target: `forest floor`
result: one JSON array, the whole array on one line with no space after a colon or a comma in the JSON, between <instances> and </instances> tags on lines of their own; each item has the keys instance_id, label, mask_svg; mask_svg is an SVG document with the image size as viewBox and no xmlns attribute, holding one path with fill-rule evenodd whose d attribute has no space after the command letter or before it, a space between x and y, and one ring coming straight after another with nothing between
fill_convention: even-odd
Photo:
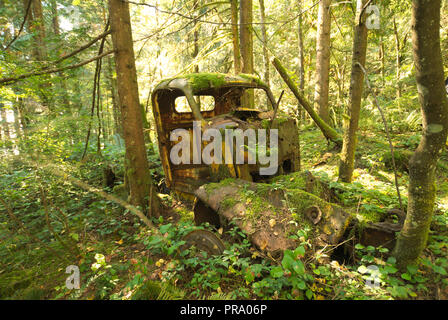
<instances>
[{"instance_id":1,"label":"forest floor","mask_svg":"<svg viewBox=\"0 0 448 320\"><path fill-rule=\"evenodd\" d=\"M448 154L445 149L437 170L437 203L427 247L418 265L408 267L405 273L395 268L395 261L387 248L355 244L350 259L332 256L330 252L312 252L306 234L296 234L302 243L296 250L286 252L282 261L274 262L253 248L244 233L235 226L221 235L227 247L222 256L209 256L190 250L183 250L183 236L192 230L209 226L195 227L191 206L168 195L163 195L163 204L172 209L171 213L154 221L160 232L152 232L130 213L115 203L72 185L69 181L31 163L19 156L5 156L0 162L0 246L0 299L7 299L448 299ZM319 131L313 127L307 127L301 135L302 168L327 181L332 189L338 190L342 205L355 211L360 219L377 220L389 209L399 207L390 160L389 146L382 130L371 127L360 131L353 184L337 183L338 155L332 151ZM70 174L97 187L101 187L103 161L93 158L87 163L80 163L62 156L55 164ZM417 133L393 134L393 142L401 158L398 162L400 191L406 206L408 177L406 155L417 147L420 137ZM68 265L79 266L81 289L67 289L66 284ZM112 148L104 152L113 165L120 167L121 153ZM378 286L366 286L372 264L376 267ZM324 263L321 258L326 253L331 259ZM154 170L156 174L161 175L160 168Z\"/></svg>"}]
</instances>

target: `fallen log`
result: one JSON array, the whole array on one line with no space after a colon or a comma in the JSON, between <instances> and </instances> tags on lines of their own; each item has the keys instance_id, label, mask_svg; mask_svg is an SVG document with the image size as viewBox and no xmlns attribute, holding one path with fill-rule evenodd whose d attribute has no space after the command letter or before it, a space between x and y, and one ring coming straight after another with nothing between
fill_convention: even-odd
<instances>
[{"instance_id":1,"label":"fallen log","mask_svg":"<svg viewBox=\"0 0 448 320\"><path fill-rule=\"evenodd\" d=\"M272 62L284 81L288 86L303 107L321 130L327 140L330 140L340 147L342 146L342 139L338 132L324 121L314 110L310 103L307 100L299 91L297 87L289 75L287 70L283 66L278 58L274 58Z\"/></svg>"}]
</instances>

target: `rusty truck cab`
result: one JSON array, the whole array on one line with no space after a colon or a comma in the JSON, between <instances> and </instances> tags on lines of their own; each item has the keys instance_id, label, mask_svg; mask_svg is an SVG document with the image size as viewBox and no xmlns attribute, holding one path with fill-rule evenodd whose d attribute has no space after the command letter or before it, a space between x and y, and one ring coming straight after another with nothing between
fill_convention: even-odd
<instances>
[{"instance_id":1,"label":"rusty truck cab","mask_svg":"<svg viewBox=\"0 0 448 320\"><path fill-rule=\"evenodd\" d=\"M170 159L170 150L177 142L170 141L170 135L173 130L180 129L187 129L192 136L193 128L193 121L200 121L205 124L214 122L214 126L222 128L245 120L251 115L263 113L255 108L242 108L242 102L245 91L249 89L262 89L266 94L267 99L272 106L277 105L269 88L256 77L249 75L230 76L216 73L196 73L164 80L157 85L152 94L153 113L158 136L159 150L167 185L172 190L183 194L192 195L202 184L218 181L223 178L215 173L210 165L202 164L173 164ZM231 169L230 176L247 180L251 180L247 173L243 176L241 168L235 165L235 170Z\"/></svg>"}]
</instances>

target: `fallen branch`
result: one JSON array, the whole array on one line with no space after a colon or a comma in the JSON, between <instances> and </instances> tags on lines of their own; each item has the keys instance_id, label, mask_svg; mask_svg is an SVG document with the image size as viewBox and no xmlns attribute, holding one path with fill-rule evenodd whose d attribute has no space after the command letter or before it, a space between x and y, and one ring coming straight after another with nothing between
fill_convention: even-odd
<instances>
[{"instance_id":1,"label":"fallen branch","mask_svg":"<svg viewBox=\"0 0 448 320\"><path fill-rule=\"evenodd\" d=\"M50 173L60 177L81 188L85 190L96 194L107 200L114 202L118 204L128 210L132 213L139 217L145 225L152 229L156 231L158 230L149 220L142 211L141 211L136 207L132 205L127 202L120 199L111 194L109 194L97 188L91 186L84 182L69 175L55 166L51 165L47 165L48 169L50 169Z\"/></svg>"},{"instance_id":2,"label":"fallen branch","mask_svg":"<svg viewBox=\"0 0 448 320\"><path fill-rule=\"evenodd\" d=\"M326 123L315 111L311 105L301 93L289 75L287 70L283 66L278 58L273 58L272 62L274 66L277 70L285 82L303 107L318 126L324 135L327 139L332 141L338 145L338 146L342 146L342 140L338 132L333 128Z\"/></svg>"},{"instance_id":3,"label":"fallen branch","mask_svg":"<svg viewBox=\"0 0 448 320\"><path fill-rule=\"evenodd\" d=\"M0 84L6 84L8 85L16 82L23 79L31 77L36 76L47 74L55 73L63 71L77 68L85 65L91 62L95 61L113 53L114 53L114 49L100 55L84 61L77 64L60 68L56 68L43 70L24 74L21 75L16 77L2 78L0 80Z\"/></svg>"}]
</instances>

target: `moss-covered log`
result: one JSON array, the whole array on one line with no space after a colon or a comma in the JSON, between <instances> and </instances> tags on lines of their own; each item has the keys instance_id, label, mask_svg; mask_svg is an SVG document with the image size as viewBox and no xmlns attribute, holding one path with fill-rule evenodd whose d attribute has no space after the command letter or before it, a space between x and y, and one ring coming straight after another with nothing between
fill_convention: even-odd
<instances>
[{"instance_id":1,"label":"moss-covered log","mask_svg":"<svg viewBox=\"0 0 448 320\"><path fill-rule=\"evenodd\" d=\"M342 146L342 139L338 132L324 121L315 111L311 105L303 95L299 91L297 87L289 75L285 67L283 66L278 58L274 58L272 62L275 67L283 79L300 103L317 125L327 139L332 141L338 145L338 146Z\"/></svg>"}]
</instances>

